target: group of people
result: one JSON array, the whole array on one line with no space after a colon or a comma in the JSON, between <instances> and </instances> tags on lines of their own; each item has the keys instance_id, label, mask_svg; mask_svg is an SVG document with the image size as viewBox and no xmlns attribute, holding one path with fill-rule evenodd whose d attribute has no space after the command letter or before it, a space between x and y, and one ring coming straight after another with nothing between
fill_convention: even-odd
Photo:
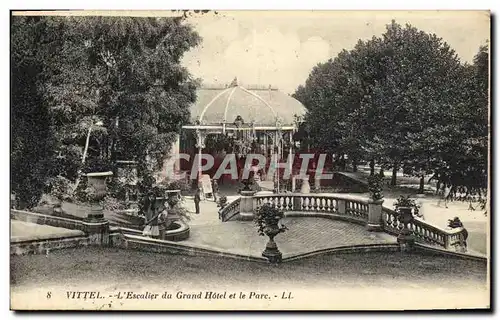
<instances>
[{"instance_id":1,"label":"group of people","mask_svg":"<svg viewBox=\"0 0 500 320\"><path fill-rule=\"evenodd\" d=\"M169 205L166 200L159 203L156 202L156 197L151 193L145 200L143 211L146 219L143 231L143 236L164 240L166 232L169 223L168 216ZM200 184L199 184L194 194L195 212L196 214L200 214L200 202L206 197ZM217 202L217 197L219 190L217 182L214 178L212 181L212 193L214 201Z\"/></svg>"},{"instance_id":2,"label":"group of people","mask_svg":"<svg viewBox=\"0 0 500 320\"><path fill-rule=\"evenodd\" d=\"M150 195L146 198L144 206L145 222L145 227L143 230L143 235L152 238L164 240L166 231L168 227L168 212L169 206L166 201L160 202L157 207L156 198L154 195Z\"/></svg>"}]
</instances>

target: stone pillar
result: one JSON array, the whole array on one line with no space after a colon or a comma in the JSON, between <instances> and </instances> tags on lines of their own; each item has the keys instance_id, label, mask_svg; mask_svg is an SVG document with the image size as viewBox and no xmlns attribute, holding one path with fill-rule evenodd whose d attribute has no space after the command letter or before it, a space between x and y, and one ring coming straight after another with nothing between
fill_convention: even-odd
<instances>
[{"instance_id":1,"label":"stone pillar","mask_svg":"<svg viewBox=\"0 0 500 320\"><path fill-rule=\"evenodd\" d=\"M309 194L310 192L310 186L308 178L303 178L303 180L301 188L300 193L305 194Z\"/></svg>"},{"instance_id":2,"label":"stone pillar","mask_svg":"<svg viewBox=\"0 0 500 320\"><path fill-rule=\"evenodd\" d=\"M321 182L320 178L316 175L315 174L314 185L315 190L317 190L317 191L321 189Z\"/></svg>"},{"instance_id":3,"label":"stone pillar","mask_svg":"<svg viewBox=\"0 0 500 320\"><path fill-rule=\"evenodd\" d=\"M342 199L338 199L337 202L337 213L342 215L346 213L346 201Z\"/></svg>"},{"instance_id":4,"label":"stone pillar","mask_svg":"<svg viewBox=\"0 0 500 320\"><path fill-rule=\"evenodd\" d=\"M378 232L383 230L382 213L382 206L383 200L370 200L368 203L368 213L367 230L369 231L373 231Z\"/></svg>"},{"instance_id":5,"label":"stone pillar","mask_svg":"<svg viewBox=\"0 0 500 320\"><path fill-rule=\"evenodd\" d=\"M293 193L295 192L296 188L296 176L294 175L292 175L291 191Z\"/></svg>"},{"instance_id":6,"label":"stone pillar","mask_svg":"<svg viewBox=\"0 0 500 320\"><path fill-rule=\"evenodd\" d=\"M240 194L241 194L240 201L240 207L239 220L253 220L254 216L254 199L253 197L256 192L257 191L246 191L242 190Z\"/></svg>"},{"instance_id":7,"label":"stone pillar","mask_svg":"<svg viewBox=\"0 0 500 320\"><path fill-rule=\"evenodd\" d=\"M293 210L296 211L301 211L302 209L301 197L299 196L293 196Z\"/></svg>"},{"instance_id":8,"label":"stone pillar","mask_svg":"<svg viewBox=\"0 0 500 320\"><path fill-rule=\"evenodd\" d=\"M109 244L109 221L103 218L98 221L94 221L86 220L83 223L84 228L83 230L89 238L90 242L90 246L91 245L105 246Z\"/></svg>"},{"instance_id":9,"label":"stone pillar","mask_svg":"<svg viewBox=\"0 0 500 320\"><path fill-rule=\"evenodd\" d=\"M196 148L198 148L198 162L197 166L198 166L197 170L198 170L197 180L199 184L199 182L203 173L201 170L202 164L202 151L204 147L205 149L205 137L206 139L205 133L200 130L201 129L196 129Z\"/></svg>"}]
</instances>

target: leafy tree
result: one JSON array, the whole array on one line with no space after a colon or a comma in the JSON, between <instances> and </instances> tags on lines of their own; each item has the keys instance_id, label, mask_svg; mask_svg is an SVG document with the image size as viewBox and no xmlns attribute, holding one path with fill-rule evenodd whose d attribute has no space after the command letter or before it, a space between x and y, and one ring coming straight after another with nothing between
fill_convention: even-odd
<instances>
[{"instance_id":1,"label":"leafy tree","mask_svg":"<svg viewBox=\"0 0 500 320\"><path fill-rule=\"evenodd\" d=\"M409 25L404 28L393 21L387 28L387 32L383 36L383 43L385 55L381 67L385 75L380 82L376 83L373 91L372 104L374 121L377 125L376 135L380 142L379 149L392 164L393 170L392 184L396 184L396 171L402 163L411 168L413 173L422 177L432 171L431 156L429 147L434 143L425 139L436 137L420 134L431 126L439 127L448 123L450 112L459 101L457 97L459 90L461 64L456 54L450 47L434 34L428 34Z\"/></svg>"},{"instance_id":2,"label":"leafy tree","mask_svg":"<svg viewBox=\"0 0 500 320\"><path fill-rule=\"evenodd\" d=\"M195 101L197 81L180 64L181 55L201 41L197 33L180 18L81 17L12 17L12 148L11 153L12 189L26 206L36 205L48 177L61 175L72 180L78 177L78 171L99 168L111 168L111 161L122 158L139 161L141 174L146 177L161 164L174 136L189 119L189 105ZM86 165L81 164L84 153L87 158Z\"/></svg>"},{"instance_id":3,"label":"leafy tree","mask_svg":"<svg viewBox=\"0 0 500 320\"><path fill-rule=\"evenodd\" d=\"M483 48L476 58L473 66L462 65L455 52L440 38L433 34L428 34L409 25L403 27L393 21L381 37L359 42L351 51L344 50L336 58L315 66L304 86L299 87L294 96L304 104L308 110L306 116L307 131L314 147L330 153L347 154L355 162L361 159L370 160L373 174L376 161L383 166L393 168L392 184L396 184L396 173L402 165L412 174L421 177L421 188L422 193L425 174L433 173L457 180L459 176L477 174L481 176L485 170L483 166L487 147L486 140L487 98L487 49Z\"/></svg>"},{"instance_id":4,"label":"leafy tree","mask_svg":"<svg viewBox=\"0 0 500 320\"><path fill-rule=\"evenodd\" d=\"M197 83L180 64L181 57L188 50L199 43L200 37L179 18L84 17L66 18L67 28L64 37L64 48L61 53L61 61L57 67L58 73L50 80L49 93L52 103L51 107L58 130L61 152L68 154L68 147L78 146L83 154L87 137L89 137L88 159L104 159L109 162L118 159L137 160L141 175L159 166L174 139L174 134L179 132L182 124L189 120L189 105L195 101Z\"/></svg>"},{"instance_id":5,"label":"leafy tree","mask_svg":"<svg viewBox=\"0 0 500 320\"><path fill-rule=\"evenodd\" d=\"M11 187L19 201L19 208L31 207L37 204L42 194L47 177L51 175L52 166L51 159L54 154L53 136L50 125L50 115L43 96L44 92L41 85L50 75L50 62L55 54L55 43L58 35L47 31L47 23L44 19L37 17L22 17L14 16L11 21L11 139Z\"/></svg>"}]
</instances>

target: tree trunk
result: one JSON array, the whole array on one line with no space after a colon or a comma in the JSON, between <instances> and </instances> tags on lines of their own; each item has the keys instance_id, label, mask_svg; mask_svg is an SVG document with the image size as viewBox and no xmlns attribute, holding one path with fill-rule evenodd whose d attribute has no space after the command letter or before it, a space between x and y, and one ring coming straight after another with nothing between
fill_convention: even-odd
<instances>
[{"instance_id":1,"label":"tree trunk","mask_svg":"<svg viewBox=\"0 0 500 320\"><path fill-rule=\"evenodd\" d=\"M352 165L353 167L353 171L354 173L358 171L357 164L358 164L356 159L353 159Z\"/></svg>"},{"instance_id":2,"label":"tree trunk","mask_svg":"<svg viewBox=\"0 0 500 320\"><path fill-rule=\"evenodd\" d=\"M396 162L394 162L393 166L391 182L391 185L394 186L396 185L396 181L398 168L398 163Z\"/></svg>"},{"instance_id":3,"label":"tree trunk","mask_svg":"<svg viewBox=\"0 0 500 320\"><path fill-rule=\"evenodd\" d=\"M425 176L423 175L421 175L420 180L419 189L418 194L424 194L424 190Z\"/></svg>"},{"instance_id":4,"label":"tree trunk","mask_svg":"<svg viewBox=\"0 0 500 320\"><path fill-rule=\"evenodd\" d=\"M370 161L370 176L376 175L375 174L375 161L376 160L372 159Z\"/></svg>"}]
</instances>

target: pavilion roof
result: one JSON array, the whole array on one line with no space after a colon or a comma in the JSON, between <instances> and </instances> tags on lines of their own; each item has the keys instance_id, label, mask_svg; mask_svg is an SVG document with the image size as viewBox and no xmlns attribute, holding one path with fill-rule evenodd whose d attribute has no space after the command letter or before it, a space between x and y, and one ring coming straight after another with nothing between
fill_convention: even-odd
<instances>
[{"instance_id":1,"label":"pavilion roof","mask_svg":"<svg viewBox=\"0 0 500 320\"><path fill-rule=\"evenodd\" d=\"M277 118L282 125L294 125L295 115L304 116L306 108L299 101L288 95L274 88L257 87L255 86L246 88L235 84L227 87L203 87L197 90L197 101L191 108L191 122L195 124L198 119L203 124L212 124L233 123L237 116L241 116L245 123L249 123L254 122L255 125L275 125Z\"/></svg>"}]
</instances>

